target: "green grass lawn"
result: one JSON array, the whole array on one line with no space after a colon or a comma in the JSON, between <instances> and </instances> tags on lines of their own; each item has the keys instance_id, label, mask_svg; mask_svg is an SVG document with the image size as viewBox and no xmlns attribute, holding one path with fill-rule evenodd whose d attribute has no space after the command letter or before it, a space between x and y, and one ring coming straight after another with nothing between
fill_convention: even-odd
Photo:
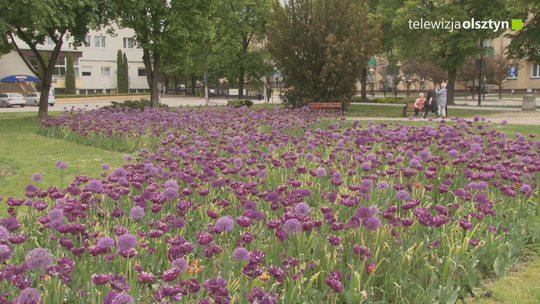
<instances>
[{"instance_id":1,"label":"green grass lawn","mask_svg":"<svg viewBox=\"0 0 540 304\"><path fill-rule=\"evenodd\" d=\"M0 154L0 195L6 199L11 196L24 197L24 187L31 182L31 176L35 173L41 173L45 180L39 184L47 187L51 185L60 186L61 180L60 170L55 165L56 160L62 160L69 166L64 171L64 187L77 175L84 174L91 176L100 176L101 164L108 163L113 168L120 166L123 162L122 153L111 152L66 141L48 138L37 134L38 120L32 117L12 118L6 118L5 115L0 115L0 146L3 150ZM7 205L2 201L0 205L0 216L6 216ZM29 113L34 117L36 113Z\"/></svg>"}]
</instances>

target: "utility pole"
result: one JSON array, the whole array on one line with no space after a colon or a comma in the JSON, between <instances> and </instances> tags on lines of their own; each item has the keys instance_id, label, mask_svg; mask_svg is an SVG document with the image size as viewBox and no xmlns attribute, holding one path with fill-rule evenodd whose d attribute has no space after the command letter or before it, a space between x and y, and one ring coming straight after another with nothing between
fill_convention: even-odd
<instances>
[{"instance_id":1,"label":"utility pole","mask_svg":"<svg viewBox=\"0 0 540 304\"><path fill-rule=\"evenodd\" d=\"M205 96L205 101L207 107L209 104L208 84L207 65L207 45L205 45L204 52L205 63L204 68L204 78Z\"/></svg>"},{"instance_id":2,"label":"utility pole","mask_svg":"<svg viewBox=\"0 0 540 304\"><path fill-rule=\"evenodd\" d=\"M477 68L479 71L479 75L478 94L478 106L481 106L481 101L482 91L481 93L482 87L482 72L484 68L483 49L482 51L483 45L483 41L481 38L480 43L480 52L481 50L480 56L480 60L478 61Z\"/></svg>"}]
</instances>

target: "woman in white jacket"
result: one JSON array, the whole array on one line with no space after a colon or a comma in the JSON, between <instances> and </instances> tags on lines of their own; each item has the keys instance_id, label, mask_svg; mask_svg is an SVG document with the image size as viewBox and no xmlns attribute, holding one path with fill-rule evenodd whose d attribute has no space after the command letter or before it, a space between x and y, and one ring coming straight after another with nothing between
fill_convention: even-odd
<instances>
[{"instance_id":1,"label":"woman in white jacket","mask_svg":"<svg viewBox=\"0 0 540 304\"><path fill-rule=\"evenodd\" d=\"M442 83L441 86L441 90L436 90L438 107L441 117L446 118L447 116L446 110L447 100L447 92L446 83Z\"/></svg>"}]
</instances>

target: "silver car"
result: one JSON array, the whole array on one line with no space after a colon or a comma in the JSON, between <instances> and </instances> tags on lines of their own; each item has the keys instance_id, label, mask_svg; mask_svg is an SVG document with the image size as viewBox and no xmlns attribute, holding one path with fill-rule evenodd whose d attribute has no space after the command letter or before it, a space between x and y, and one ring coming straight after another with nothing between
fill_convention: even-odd
<instances>
[{"instance_id":1,"label":"silver car","mask_svg":"<svg viewBox=\"0 0 540 304\"><path fill-rule=\"evenodd\" d=\"M25 98L19 93L0 93L0 106L5 107L3 108L10 107L13 105L18 105L22 107L26 106L25 105Z\"/></svg>"},{"instance_id":2,"label":"silver car","mask_svg":"<svg viewBox=\"0 0 540 304\"><path fill-rule=\"evenodd\" d=\"M39 106L39 102L41 94L40 92L31 92L26 98L26 105L30 105ZM50 106L54 106L55 102L55 97L51 94L50 93L48 100L49 107Z\"/></svg>"}]
</instances>

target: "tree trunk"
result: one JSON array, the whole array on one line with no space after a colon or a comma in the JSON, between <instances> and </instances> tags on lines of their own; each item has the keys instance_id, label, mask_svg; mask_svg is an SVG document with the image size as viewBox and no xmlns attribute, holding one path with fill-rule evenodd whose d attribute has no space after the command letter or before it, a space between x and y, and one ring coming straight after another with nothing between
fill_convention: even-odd
<instances>
[{"instance_id":1,"label":"tree trunk","mask_svg":"<svg viewBox=\"0 0 540 304\"><path fill-rule=\"evenodd\" d=\"M178 88L179 90L178 85L178 77L176 76L174 76L175 93L177 96L178 94Z\"/></svg>"},{"instance_id":2,"label":"tree trunk","mask_svg":"<svg viewBox=\"0 0 540 304\"><path fill-rule=\"evenodd\" d=\"M49 97L51 84L52 74L51 77L46 79L42 80L42 84L41 93L39 104L38 114L38 118L42 119L48 116L48 99ZM54 62L49 63L54 65Z\"/></svg>"},{"instance_id":3,"label":"tree trunk","mask_svg":"<svg viewBox=\"0 0 540 304\"><path fill-rule=\"evenodd\" d=\"M367 67L362 70L361 83L361 101L363 102L367 102Z\"/></svg>"},{"instance_id":4,"label":"tree trunk","mask_svg":"<svg viewBox=\"0 0 540 304\"><path fill-rule=\"evenodd\" d=\"M500 85L499 86L499 100L503 99L502 98L502 92L503 88L502 84Z\"/></svg>"},{"instance_id":5,"label":"tree trunk","mask_svg":"<svg viewBox=\"0 0 540 304\"><path fill-rule=\"evenodd\" d=\"M151 108L159 108L158 91L158 85L160 69L159 70L160 64L160 54L153 51L153 58L150 57L150 52L147 48L143 48L143 61L145 66L146 74L147 81L151 92L150 96ZM153 66L152 64L152 58L153 59Z\"/></svg>"},{"instance_id":6,"label":"tree trunk","mask_svg":"<svg viewBox=\"0 0 540 304\"><path fill-rule=\"evenodd\" d=\"M191 92L194 96L196 92L195 93L196 85L196 76L197 75L193 74L191 76L191 82L192 92Z\"/></svg>"},{"instance_id":7,"label":"tree trunk","mask_svg":"<svg viewBox=\"0 0 540 304\"><path fill-rule=\"evenodd\" d=\"M448 70L448 75L447 94L447 105L455 105L454 98L455 84L457 72L457 71L458 70L455 68Z\"/></svg>"}]
</instances>

